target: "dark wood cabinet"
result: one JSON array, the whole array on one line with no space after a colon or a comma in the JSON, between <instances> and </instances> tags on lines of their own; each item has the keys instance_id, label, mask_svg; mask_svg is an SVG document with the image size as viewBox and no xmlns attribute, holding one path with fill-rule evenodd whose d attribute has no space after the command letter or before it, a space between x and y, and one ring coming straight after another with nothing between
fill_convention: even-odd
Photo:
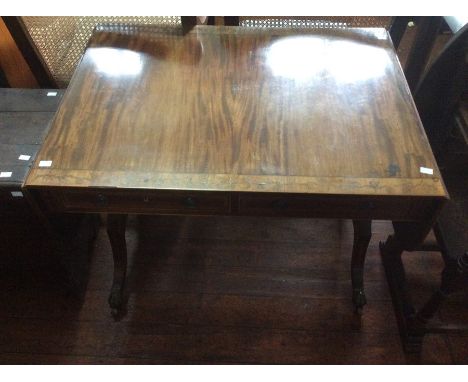
<instances>
[{"instance_id":1,"label":"dark wood cabinet","mask_svg":"<svg viewBox=\"0 0 468 382\"><path fill-rule=\"evenodd\" d=\"M34 199L29 196L23 188L23 184L48 131L64 92L63 90L48 89L0 89L0 263L3 269L13 268L19 264L38 262L37 266L47 265L59 267L63 273L62 278L73 293L82 293L85 285L87 254L97 228L97 220L95 216L46 216Z\"/></svg>"}]
</instances>

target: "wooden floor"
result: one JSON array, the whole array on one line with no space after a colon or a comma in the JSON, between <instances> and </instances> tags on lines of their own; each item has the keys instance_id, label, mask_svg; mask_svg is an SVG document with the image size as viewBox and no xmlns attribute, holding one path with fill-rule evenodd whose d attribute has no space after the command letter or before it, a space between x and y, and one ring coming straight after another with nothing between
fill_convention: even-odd
<instances>
[{"instance_id":1,"label":"wooden floor","mask_svg":"<svg viewBox=\"0 0 468 382\"><path fill-rule=\"evenodd\" d=\"M366 286L368 301L361 320L354 315L351 302L349 266L352 241L352 226L349 221L327 220L201 217L142 217L130 219L127 235L129 248L128 313L118 322L112 318L106 301L111 282L112 263L109 243L103 229L99 231L90 262L88 286L82 301L66 293L59 271L45 253L33 260L29 255L3 265L0 277L0 356L1 363L242 363L376 363L395 364L419 362L413 358L407 358L402 350L392 306L378 249L378 242L386 238L392 227L386 222L375 222L366 265ZM404 255L417 303L426 298L437 284L442 264L439 254L414 253ZM420 363L466 363L468 359L468 336L428 335ZM439 318L453 321L468 317L467 296L459 296L445 307Z\"/></svg>"},{"instance_id":2,"label":"wooden floor","mask_svg":"<svg viewBox=\"0 0 468 382\"><path fill-rule=\"evenodd\" d=\"M112 265L110 247L104 230L100 229L89 264L88 285L81 300L69 294L64 286L63 274L45 245L35 245L33 224L12 232L11 243L20 242L27 244L21 256L7 250L0 253L0 363L94 364L215 363L249 363L402 364L407 363L468 364L468 335L428 335L425 339L421 358L407 357L403 352L377 244L393 231L388 222L375 222L365 269L368 302L361 320L353 314L349 268L352 240L352 225L350 221L326 220L195 217L145 217L130 219L127 237L129 246L128 313L119 321L113 321L107 303ZM417 307L437 288L442 264L440 253L405 253L404 259ZM437 318L444 322L468 323L468 294L456 296L444 306ZM399 55L403 64L414 32L410 30L400 47Z\"/></svg>"}]
</instances>

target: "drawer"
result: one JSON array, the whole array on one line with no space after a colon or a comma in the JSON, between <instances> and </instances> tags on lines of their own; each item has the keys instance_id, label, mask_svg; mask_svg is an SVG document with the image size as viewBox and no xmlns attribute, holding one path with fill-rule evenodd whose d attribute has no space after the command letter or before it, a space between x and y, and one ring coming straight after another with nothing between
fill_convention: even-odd
<instances>
[{"instance_id":1,"label":"drawer","mask_svg":"<svg viewBox=\"0 0 468 382\"><path fill-rule=\"evenodd\" d=\"M399 220L410 220L424 218L427 213L427 206L409 197L392 198L380 197L319 195L263 194L256 195L248 194L239 196L239 215L269 216L313 217L320 218L380 219Z\"/></svg>"},{"instance_id":2,"label":"drawer","mask_svg":"<svg viewBox=\"0 0 468 382\"><path fill-rule=\"evenodd\" d=\"M72 212L121 212L149 214L156 213L181 214L216 214L229 213L230 209L230 197L228 193L207 192L170 191L120 190L61 190L55 192L49 191L49 195L54 194L58 196L54 198L59 205L59 209Z\"/></svg>"}]
</instances>

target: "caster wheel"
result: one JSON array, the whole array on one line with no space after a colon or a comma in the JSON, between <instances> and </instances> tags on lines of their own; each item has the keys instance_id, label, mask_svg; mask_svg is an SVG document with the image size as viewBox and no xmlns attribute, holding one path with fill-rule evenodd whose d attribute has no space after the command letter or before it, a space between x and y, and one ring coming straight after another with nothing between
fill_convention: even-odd
<instances>
[{"instance_id":1,"label":"caster wheel","mask_svg":"<svg viewBox=\"0 0 468 382\"><path fill-rule=\"evenodd\" d=\"M354 311L356 315L357 315L361 316L363 312L363 307L360 307L356 306Z\"/></svg>"},{"instance_id":2,"label":"caster wheel","mask_svg":"<svg viewBox=\"0 0 468 382\"><path fill-rule=\"evenodd\" d=\"M114 318L118 318L120 315L120 311L118 309L114 308L111 309L111 314Z\"/></svg>"},{"instance_id":3,"label":"caster wheel","mask_svg":"<svg viewBox=\"0 0 468 382\"><path fill-rule=\"evenodd\" d=\"M363 307L365 306L367 302L365 294L363 290L362 289L358 289L353 291L353 295L352 300L355 307L356 314L357 313L362 314Z\"/></svg>"},{"instance_id":4,"label":"caster wheel","mask_svg":"<svg viewBox=\"0 0 468 382\"><path fill-rule=\"evenodd\" d=\"M123 301L122 291L120 287L116 287L111 290L108 301L110 307L112 311L120 311L122 307Z\"/></svg>"}]
</instances>

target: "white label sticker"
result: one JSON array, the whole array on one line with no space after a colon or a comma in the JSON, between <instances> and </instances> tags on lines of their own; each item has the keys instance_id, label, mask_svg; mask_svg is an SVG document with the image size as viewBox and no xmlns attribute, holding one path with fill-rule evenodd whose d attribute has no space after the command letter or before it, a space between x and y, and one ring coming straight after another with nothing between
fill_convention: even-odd
<instances>
[{"instance_id":1,"label":"white label sticker","mask_svg":"<svg viewBox=\"0 0 468 382\"><path fill-rule=\"evenodd\" d=\"M47 95L47 96L51 97L49 96L56 96L57 94L57 92L48 92Z\"/></svg>"},{"instance_id":2,"label":"white label sticker","mask_svg":"<svg viewBox=\"0 0 468 382\"><path fill-rule=\"evenodd\" d=\"M27 161L32 157L29 155L23 155L23 154L19 156L18 159L18 160Z\"/></svg>"},{"instance_id":3,"label":"white label sticker","mask_svg":"<svg viewBox=\"0 0 468 382\"><path fill-rule=\"evenodd\" d=\"M424 174L433 175L433 170L432 168L420 167L420 173Z\"/></svg>"},{"instance_id":4,"label":"white label sticker","mask_svg":"<svg viewBox=\"0 0 468 382\"><path fill-rule=\"evenodd\" d=\"M12 172L0 172L0 178L8 178L12 176Z\"/></svg>"},{"instance_id":5,"label":"white label sticker","mask_svg":"<svg viewBox=\"0 0 468 382\"><path fill-rule=\"evenodd\" d=\"M52 163L52 161L50 160L43 160L39 162L39 167L51 167Z\"/></svg>"},{"instance_id":6,"label":"white label sticker","mask_svg":"<svg viewBox=\"0 0 468 382\"><path fill-rule=\"evenodd\" d=\"M21 198L23 197L23 193L20 191L12 191L11 193L12 197Z\"/></svg>"}]
</instances>

